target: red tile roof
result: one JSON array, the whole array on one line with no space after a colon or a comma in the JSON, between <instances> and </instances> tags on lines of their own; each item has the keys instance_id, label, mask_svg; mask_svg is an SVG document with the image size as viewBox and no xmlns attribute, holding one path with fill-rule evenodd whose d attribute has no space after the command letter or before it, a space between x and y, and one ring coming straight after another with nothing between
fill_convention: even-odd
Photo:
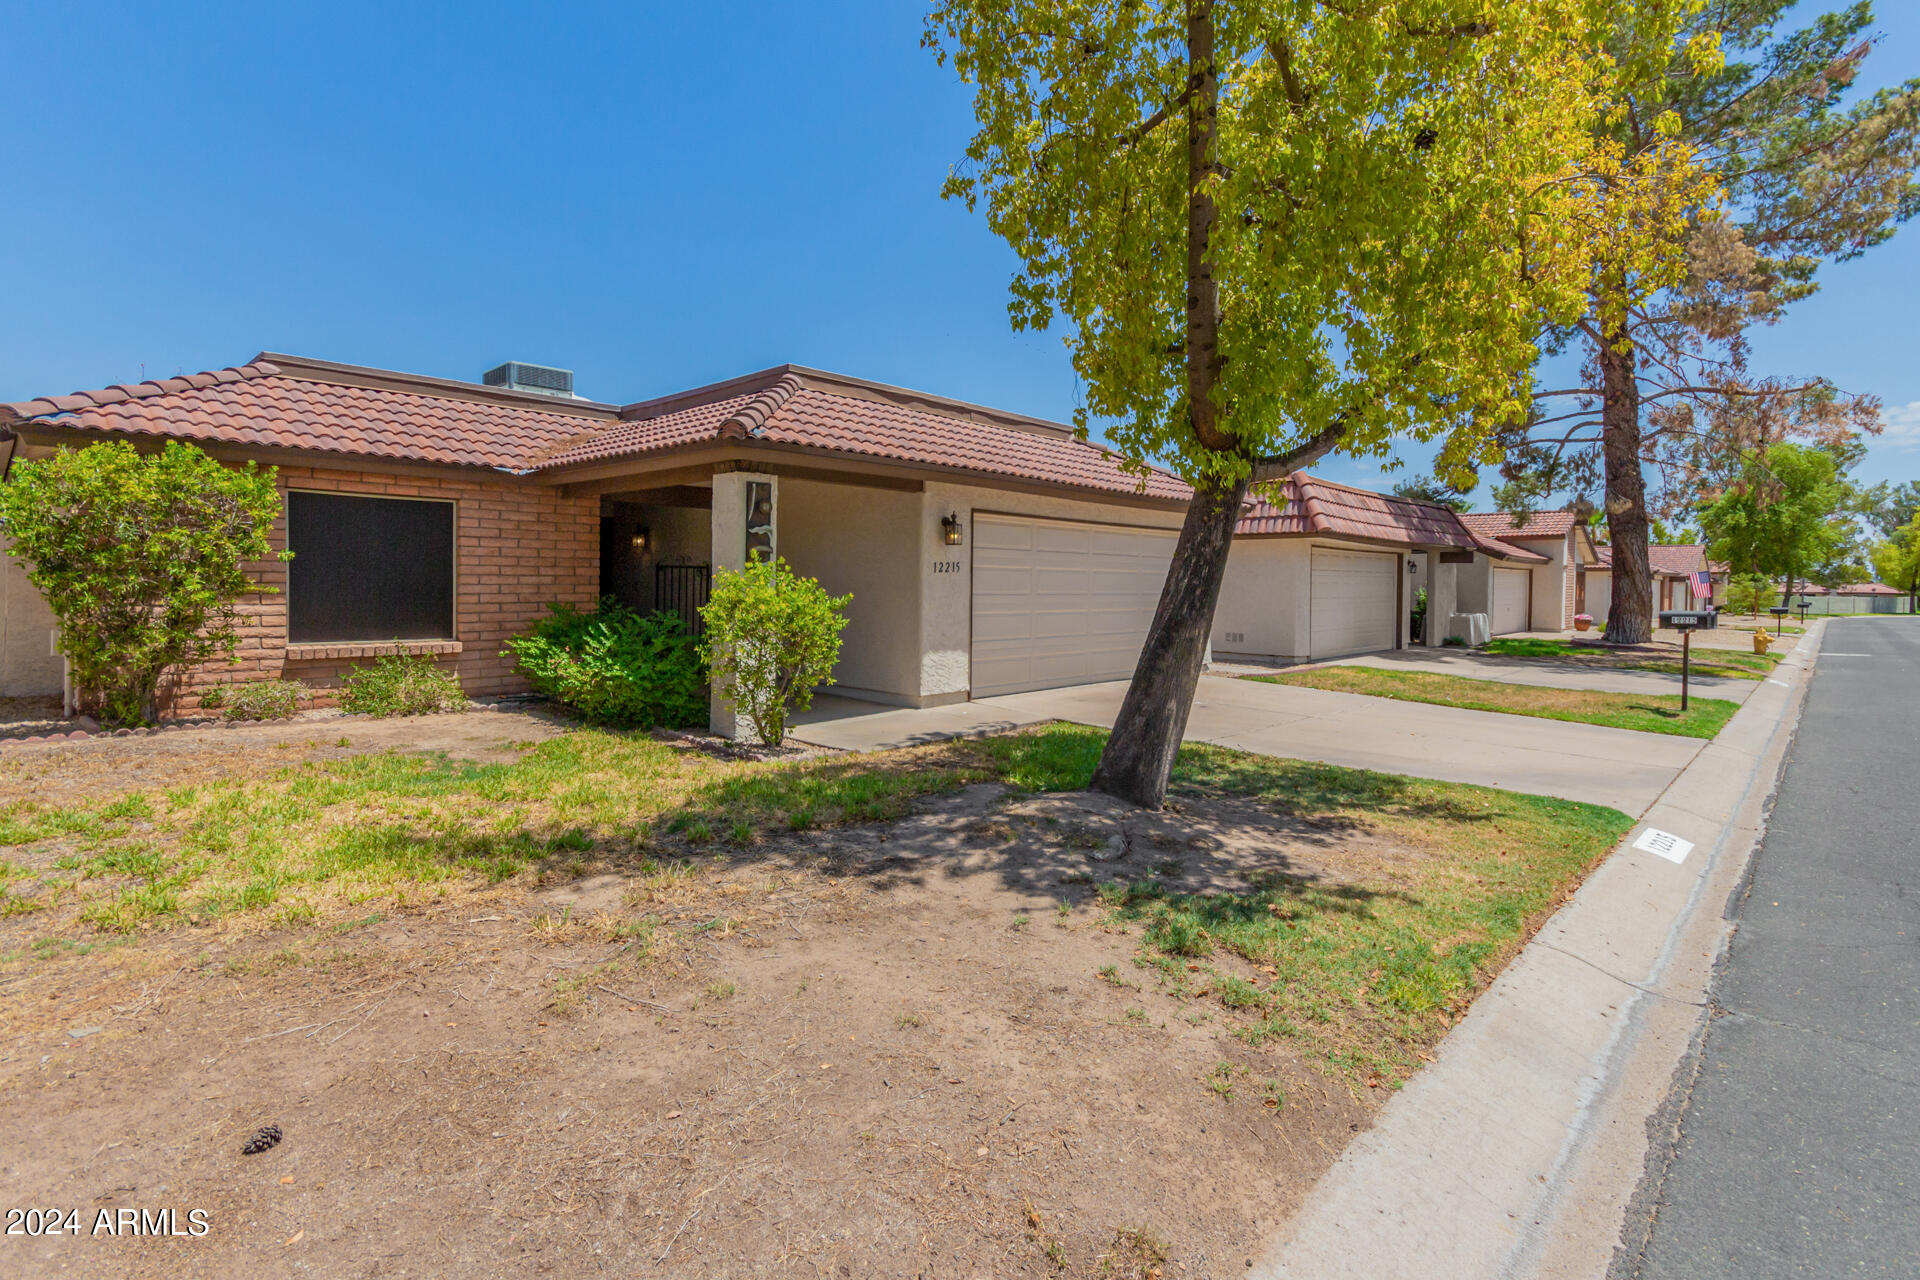
<instances>
[{"instance_id":1,"label":"red tile roof","mask_svg":"<svg viewBox=\"0 0 1920 1280\"><path fill-rule=\"evenodd\" d=\"M1458 517L1469 529L1486 537L1504 540L1516 539L1541 540L1562 538L1580 519L1572 510L1532 512L1525 522L1516 523L1511 514L1506 512L1466 513Z\"/></svg>"},{"instance_id":2,"label":"red tile roof","mask_svg":"<svg viewBox=\"0 0 1920 1280\"><path fill-rule=\"evenodd\" d=\"M1280 484L1281 502L1255 501L1236 526L1236 536L1339 536L1404 546L1445 547L1482 550L1504 558L1545 562L1545 558L1517 548L1496 544L1481 544L1448 506L1384 495L1324 480L1298 471Z\"/></svg>"},{"instance_id":3,"label":"red tile roof","mask_svg":"<svg viewBox=\"0 0 1920 1280\"><path fill-rule=\"evenodd\" d=\"M1169 501L1185 501L1191 489L1170 473L1127 474L1116 457L1062 425L793 366L625 408L263 353L247 366L0 406L0 426L21 424L523 471L544 471L653 455L678 447L754 441L1107 493L1137 493Z\"/></svg>"},{"instance_id":4,"label":"red tile roof","mask_svg":"<svg viewBox=\"0 0 1920 1280\"><path fill-rule=\"evenodd\" d=\"M546 470L647 454L702 441L755 441L1108 492L1133 492L1184 502L1192 491L1182 480L1157 468L1140 477L1122 472L1118 458L1098 445L1076 439L1069 428L974 406L946 402L806 369L785 366L711 389L716 397L702 401L696 392L622 409L622 421L547 452L537 464Z\"/></svg>"},{"instance_id":5,"label":"red tile roof","mask_svg":"<svg viewBox=\"0 0 1920 1280\"><path fill-rule=\"evenodd\" d=\"M1705 557L1705 546L1698 544L1650 544L1648 549L1650 572L1655 575L1684 577L1699 569L1709 567ZM1596 547L1599 557L1599 568L1608 569L1612 567L1613 551L1611 545L1601 544Z\"/></svg>"},{"instance_id":6,"label":"red tile roof","mask_svg":"<svg viewBox=\"0 0 1920 1280\"><path fill-rule=\"evenodd\" d=\"M1705 545L1699 544L1683 544L1667 545L1655 544L1648 547L1649 566L1653 575L1684 576L1707 568Z\"/></svg>"},{"instance_id":7,"label":"red tile roof","mask_svg":"<svg viewBox=\"0 0 1920 1280\"><path fill-rule=\"evenodd\" d=\"M1869 582L1843 585L1835 589L1835 594L1862 596L1905 596L1906 592L1878 582Z\"/></svg>"},{"instance_id":8,"label":"red tile roof","mask_svg":"<svg viewBox=\"0 0 1920 1280\"><path fill-rule=\"evenodd\" d=\"M419 391L318 380L295 361L262 357L245 366L0 406L0 423L25 422L91 431L177 438L187 440L509 469L523 468L529 451L579 434L588 421L579 412L529 405L527 394L490 395L476 385L473 398L456 398L424 383Z\"/></svg>"}]
</instances>

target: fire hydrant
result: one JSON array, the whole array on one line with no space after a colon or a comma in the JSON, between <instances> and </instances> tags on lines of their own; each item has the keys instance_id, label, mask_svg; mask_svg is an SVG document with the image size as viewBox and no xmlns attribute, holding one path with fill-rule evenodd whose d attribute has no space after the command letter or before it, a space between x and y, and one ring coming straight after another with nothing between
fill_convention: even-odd
<instances>
[{"instance_id":1,"label":"fire hydrant","mask_svg":"<svg viewBox=\"0 0 1920 1280\"><path fill-rule=\"evenodd\" d=\"M1769 650L1774 639L1765 629L1757 629L1753 636L1753 652L1757 655L1765 655Z\"/></svg>"}]
</instances>

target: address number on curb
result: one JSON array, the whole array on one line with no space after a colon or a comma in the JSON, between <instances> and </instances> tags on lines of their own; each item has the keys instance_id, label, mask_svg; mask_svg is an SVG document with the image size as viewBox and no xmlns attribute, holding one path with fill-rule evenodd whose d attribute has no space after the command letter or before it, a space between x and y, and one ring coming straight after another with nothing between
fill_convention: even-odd
<instances>
[{"instance_id":1,"label":"address number on curb","mask_svg":"<svg viewBox=\"0 0 1920 1280\"><path fill-rule=\"evenodd\" d=\"M1633 848L1652 853L1676 864L1682 864L1694 847L1692 843L1672 833L1648 827L1633 844Z\"/></svg>"}]
</instances>

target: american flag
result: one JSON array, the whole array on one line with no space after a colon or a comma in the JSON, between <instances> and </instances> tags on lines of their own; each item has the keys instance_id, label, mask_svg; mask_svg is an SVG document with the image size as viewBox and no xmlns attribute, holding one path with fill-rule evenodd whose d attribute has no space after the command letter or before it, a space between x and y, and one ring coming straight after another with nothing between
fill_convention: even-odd
<instances>
[{"instance_id":1,"label":"american flag","mask_svg":"<svg viewBox=\"0 0 1920 1280\"><path fill-rule=\"evenodd\" d=\"M1712 579L1710 570L1703 569L1692 572L1689 576L1690 589L1696 598L1702 600L1711 600L1712 594Z\"/></svg>"}]
</instances>

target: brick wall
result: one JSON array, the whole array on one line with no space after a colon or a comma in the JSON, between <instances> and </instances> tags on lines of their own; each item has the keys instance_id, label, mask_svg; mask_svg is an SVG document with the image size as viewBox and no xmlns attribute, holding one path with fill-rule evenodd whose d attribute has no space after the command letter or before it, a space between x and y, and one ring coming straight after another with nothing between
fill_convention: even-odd
<instances>
[{"instance_id":1,"label":"brick wall","mask_svg":"<svg viewBox=\"0 0 1920 1280\"><path fill-rule=\"evenodd\" d=\"M599 590L598 497L566 498L551 489L461 477L442 478L304 467L280 467L281 491L291 488L455 501L455 644L434 646L436 662L458 674L467 694L478 696L523 692L526 686L500 654L505 640L545 614L548 603L558 601L591 607ZM240 605L238 664L215 661L182 675L168 691L175 714L196 708L199 693L215 684L279 678L299 679L318 689L317 704L328 706L344 672L385 650L385 645L287 646L287 563L276 560L253 567L255 579L278 590L249 596ZM284 550L286 534L284 512L273 532L274 547Z\"/></svg>"},{"instance_id":2,"label":"brick wall","mask_svg":"<svg viewBox=\"0 0 1920 1280\"><path fill-rule=\"evenodd\" d=\"M1563 589L1562 616L1559 623L1559 630L1570 630L1573 625L1573 618L1576 612L1578 561L1577 551L1578 543L1576 531L1570 529L1565 538L1565 548L1563 570Z\"/></svg>"}]
</instances>

